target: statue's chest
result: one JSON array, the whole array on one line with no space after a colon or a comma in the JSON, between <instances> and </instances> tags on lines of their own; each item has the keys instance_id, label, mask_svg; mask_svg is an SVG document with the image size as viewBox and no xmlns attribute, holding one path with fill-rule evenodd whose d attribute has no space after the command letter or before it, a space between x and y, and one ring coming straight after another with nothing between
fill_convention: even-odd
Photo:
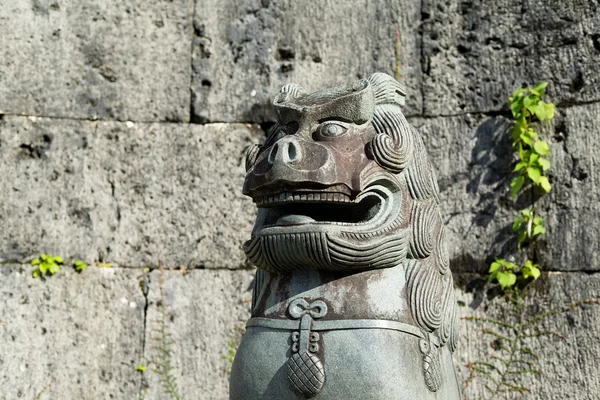
<instances>
[{"instance_id":1,"label":"statue's chest","mask_svg":"<svg viewBox=\"0 0 600 400\"><path fill-rule=\"evenodd\" d=\"M406 299L405 286L405 271L402 265L398 267L368 271L352 274L344 274L315 271L305 271L282 275L259 271L257 275L257 285L252 316L279 319L290 319L289 307L294 300L303 300L310 304L316 301L325 302L327 310L320 320L331 320L380 319L409 323L413 322Z\"/></svg>"}]
</instances>

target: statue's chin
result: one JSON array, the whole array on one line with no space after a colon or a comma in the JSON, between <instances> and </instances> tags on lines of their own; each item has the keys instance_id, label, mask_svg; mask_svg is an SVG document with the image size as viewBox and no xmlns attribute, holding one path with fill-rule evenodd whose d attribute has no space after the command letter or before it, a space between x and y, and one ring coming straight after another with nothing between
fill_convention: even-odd
<instances>
[{"instance_id":1,"label":"statue's chin","mask_svg":"<svg viewBox=\"0 0 600 400\"><path fill-rule=\"evenodd\" d=\"M251 261L260 268L281 272L310 268L326 270L344 270L353 271L396 266L406 258L409 237L408 230L401 216L401 193L382 185L372 185L366 189L353 201L340 202L333 197L326 201L304 200L301 196L288 202L278 202L260 210L252 237L244 246L244 250Z\"/></svg>"}]
</instances>

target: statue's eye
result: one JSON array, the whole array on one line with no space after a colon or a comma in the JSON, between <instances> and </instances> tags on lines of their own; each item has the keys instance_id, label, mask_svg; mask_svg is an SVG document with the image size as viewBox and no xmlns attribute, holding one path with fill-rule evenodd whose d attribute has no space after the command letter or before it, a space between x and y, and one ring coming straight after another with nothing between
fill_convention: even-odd
<instances>
[{"instance_id":1,"label":"statue's eye","mask_svg":"<svg viewBox=\"0 0 600 400\"><path fill-rule=\"evenodd\" d=\"M321 125L318 130L320 136L328 138L333 137L335 137L343 135L347 130L347 128L339 124L335 123L328 123Z\"/></svg>"}]
</instances>

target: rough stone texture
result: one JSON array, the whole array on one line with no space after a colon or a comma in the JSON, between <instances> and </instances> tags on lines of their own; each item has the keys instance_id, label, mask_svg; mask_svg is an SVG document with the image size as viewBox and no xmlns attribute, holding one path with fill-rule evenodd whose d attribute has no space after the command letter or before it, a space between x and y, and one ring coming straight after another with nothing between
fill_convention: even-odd
<instances>
[{"instance_id":1,"label":"rough stone texture","mask_svg":"<svg viewBox=\"0 0 600 400\"><path fill-rule=\"evenodd\" d=\"M483 112L500 109L505 103L507 93L524 84L531 85L540 80L550 81L549 92L554 103L588 102L600 100L600 13L597 0L576 0L567 2L560 0L502 0L489 3L483 0L454 1L434 0L424 0L422 13L423 19L423 110L425 115L450 115L466 112Z\"/></svg>"},{"instance_id":2,"label":"rough stone texture","mask_svg":"<svg viewBox=\"0 0 600 400\"><path fill-rule=\"evenodd\" d=\"M189 118L189 91L191 63L190 44L192 32L192 0L178 0L167 2L150 2L142 0L117 1L65 0L0 0L0 36L2 40L2 61L0 65L0 113L79 118L91 118L148 121L165 120L186 122Z\"/></svg>"},{"instance_id":3,"label":"rough stone texture","mask_svg":"<svg viewBox=\"0 0 600 400\"><path fill-rule=\"evenodd\" d=\"M231 346L237 347L249 313L251 301L251 283L255 273L248 271L223 271L195 270L183 275L178 271L164 271L164 295L162 299L169 307L168 329L175 343L171 359L180 394L184 399L200 399L215 400L228 398L228 372L232 366L228 358ZM145 356L148 361L156 359L157 332L151 330L157 328L161 318L155 304L160 300L160 271L153 271L151 276L146 336L146 349ZM157 373L146 373L147 399L166 400L173 398L164 394Z\"/></svg>"},{"instance_id":4,"label":"rough stone texture","mask_svg":"<svg viewBox=\"0 0 600 400\"><path fill-rule=\"evenodd\" d=\"M42 398L95 400L100 399L136 399L141 386L139 374L134 368L143 358L143 340L145 299L138 285L139 271L90 268L79 274L66 266L56 275L45 280L31 278L32 266L0 265L0 389L0 400L32 399L47 385L54 381Z\"/></svg>"},{"instance_id":5,"label":"rough stone texture","mask_svg":"<svg viewBox=\"0 0 600 400\"><path fill-rule=\"evenodd\" d=\"M546 222L549 228L545 249L542 252L543 262L553 270L578 270L583 271L600 270L600 132L598 122L600 118L600 102L589 106L567 108L557 119L551 147L554 166L552 170L554 189L543 203L543 212L548 218Z\"/></svg>"},{"instance_id":6,"label":"rough stone texture","mask_svg":"<svg viewBox=\"0 0 600 400\"><path fill-rule=\"evenodd\" d=\"M44 252L59 254L66 259L82 259L88 262L98 261L125 266L155 266L160 259L168 266L236 268L246 263L241 246L251 229L255 211L251 200L240 195L243 176L243 150L250 142L259 142L263 132L244 125L216 125L197 126L170 124L143 124L7 117L0 124L0 185L5 188L0 208L0 218L3 228L0 234L0 261L26 262Z\"/></svg>"},{"instance_id":7,"label":"rough stone texture","mask_svg":"<svg viewBox=\"0 0 600 400\"><path fill-rule=\"evenodd\" d=\"M512 177L511 173L516 157L511 146L511 122L505 118L470 114L462 116L430 119L412 118L411 122L417 126L423 135L428 152L437 171L442 200L442 214L449 230L448 238L453 271L486 272L492 259L514 253L516 244L511 225L518 210L528 207L529 195L522 195L515 202L511 199L509 185ZM600 161L600 149L597 122L600 118L600 104L559 109L553 126L545 126L543 135L550 143L553 166L550 172L553 185L553 191L539 202L538 213L546 219L547 235L540 241L538 259L546 270L579 271L600 271L600 175L596 171Z\"/></svg>"},{"instance_id":8,"label":"rough stone texture","mask_svg":"<svg viewBox=\"0 0 600 400\"><path fill-rule=\"evenodd\" d=\"M165 264L180 267L247 267L240 246L248 237L254 217L254 204L240 195L243 173L243 147L262 138L261 131L238 124L200 126L139 121L271 121L267 106L275 91L286 82L297 82L311 90L347 82L378 70L392 72L395 24L401 25L403 70L408 91L406 114L424 135L427 149L438 171L454 271L485 271L493 257L506 255L514 248L509 223L527 199L511 202L508 190L512 151L503 106L511 91L522 84L549 79L549 101L562 104L548 136L552 151L554 191L539 204L549 230L537 256L546 269L589 272L553 274L542 304L554 306L599 294L598 283L600 244L599 122L600 118L600 30L597 1L502 0L491 5L481 0L325 1L262 0L234 1L197 0L151 1L0 0L0 187L0 262L26 262L46 251L66 258L134 266ZM149 385L147 400L164 398L150 367L142 379L134 366L152 356L151 329L156 313L152 304L144 328L143 297L138 284L145 274L135 270L89 268L79 276L66 267L48 281L32 280L29 266L0 265L0 399L32 398L55 377L56 381L44 395L54 399L136 399L144 383ZM184 398L198 398L198 389L210 399L226 399L229 344L248 312L250 271L192 271L184 277L178 271L166 271L167 302L172 302L175 370ZM542 362L546 374L531 381L531 399L593 399L599 391L598 306L550 319L547 326L567 334L566 341L551 340ZM460 365L489 353L489 345L475 324L463 322ZM464 314L498 316L503 300L488 301L485 292L470 292L458 291ZM157 297L158 272L151 273L149 300ZM78 121L73 119L132 120L136 123ZM17 114L71 118L22 118L8 115ZM477 382L469 393L478 399L482 386Z\"/></svg>"},{"instance_id":9,"label":"rough stone texture","mask_svg":"<svg viewBox=\"0 0 600 400\"><path fill-rule=\"evenodd\" d=\"M600 327L600 304L580 306L571 312L549 317L539 326L540 330L553 330L565 336L564 340L554 337L548 337L528 339L529 346L541 356L535 368L543 370L541 375L531 374L525 375L521 383L530 389L523 398L520 394L504 395L497 398L538 400L559 399L596 400L600 391L600 348L598 344L598 331ZM530 308L540 310L559 309L580 300L593 299L600 299L600 274L568 273L552 273L538 282L537 289L527 302ZM475 361L487 361L493 352L491 345L495 338L481 333L482 323L463 320L461 327L461 339L456 356L457 365L465 380L469 374L466 364ZM508 314L506 310L510 307L502 297L497 297L492 300L488 299L485 292L480 287L474 291L472 287L466 292L456 290L462 316L475 316L507 320ZM476 378L466 392L466 399L483 399L485 394L482 378ZM463 280L470 281L469 276L462 276ZM488 329L493 326L485 325Z\"/></svg>"},{"instance_id":10,"label":"rough stone texture","mask_svg":"<svg viewBox=\"0 0 600 400\"><path fill-rule=\"evenodd\" d=\"M335 1L251 0L228 2L217 0L196 0L195 35L193 50L193 119L197 121L251 121L258 122L275 120L273 112L268 106L277 90L286 83L293 82L303 86L310 91L346 83L353 79L366 77L377 71L392 73L394 62L394 47L395 27L399 25L402 33L401 42L402 66L404 81L408 88L407 112L412 115L421 112L420 76L420 43L418 34L420 21L420 2L411 0L394 1L386 0L367 1L359 0L344 2Z\"/></svg>"}]
</instances>

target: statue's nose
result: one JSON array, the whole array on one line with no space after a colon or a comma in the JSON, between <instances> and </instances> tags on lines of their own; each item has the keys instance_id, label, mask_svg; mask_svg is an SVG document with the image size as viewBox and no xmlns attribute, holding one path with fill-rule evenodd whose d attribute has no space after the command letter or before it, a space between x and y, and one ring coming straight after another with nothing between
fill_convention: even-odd
<instances>
[{"instance_id":1,"label":"statue's nose","mask_svg":"<svg viewBox=\"0 0 600 400\"><path fill-rule=\"evenodd\" d=\"M297 163L302 160L302 155L301 146L297 143L295 139L283 139L274 144L268 156L268 163L272 165L277 162L281 162L285 164L293 164Z\"/></svg>"}]
</instances>

